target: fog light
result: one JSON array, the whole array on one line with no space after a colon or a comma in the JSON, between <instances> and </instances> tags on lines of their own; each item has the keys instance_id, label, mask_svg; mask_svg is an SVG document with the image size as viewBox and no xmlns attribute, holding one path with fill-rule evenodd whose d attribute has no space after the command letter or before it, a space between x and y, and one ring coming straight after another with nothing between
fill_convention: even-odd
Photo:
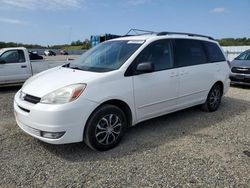
<instances>
[{"instance_id":1,"label":"fog light","mask_svg":"<svg viewBox=\"0 0 250 188\"><path fill-rule=\"evenodd\" d=\"M52 139L57 139L61 137L66 133L64 132L49 132L41 131L41 137Z\"/></svg>"}]
</instances>

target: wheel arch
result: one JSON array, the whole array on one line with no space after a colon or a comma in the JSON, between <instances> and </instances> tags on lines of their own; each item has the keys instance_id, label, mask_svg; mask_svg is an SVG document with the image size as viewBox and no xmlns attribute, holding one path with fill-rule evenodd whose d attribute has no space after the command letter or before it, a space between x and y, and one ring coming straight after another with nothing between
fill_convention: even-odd
<instances>
[{"instance_id":1,"label":"wheel arch","mask_svg":"<svg viewBox=\"0 0 250 188\"><path fill-rule=\"evenodd\" d=\"M218 81L216 82L215 82L211 88L215 86L215 85L219 85L222 91L222 95L224 92L224 85L222 81Z\"/></svg>"},{"instance_id":2,"label":"wheel arch","mask_svg":"<svg viewBox=\"0 0 250 188\"><path fill-rule=\"evenodd\" d=\"M133 117L133 115L131 109L127 103L122 100L118 99L112 99L105 101L98 105L92 112L88 118L87 122L88 122L90 118L96 110L100 108L101 106L109 104L109 105L113 105L116 106L121 109L124 113L127 119L128 127L132 125ZM84 133L85 131L85 126L84 128Z\"/></svg>"},{"instance_id":3,"label":"wheel arch","mask_svg":"<svg viewBox=\"0 0 250 188\"><path fill-rule=\"evenodd\" d=\"M213 109L212 110L210 106L209 105L211 104L208 104L208 100L209 94L215 86L219 86L221 90L221 95L222 93L221 97L222 97L224 90L224 86L223 82L219 80L220 81L216 81L211 87L208 93L205 102L204 100L204 104L203 102L200 107L201 107L201 109L207 112L212 112L217 110L219 108L217 107ZM219 103L220 105L220 102Z\"/></svg>"},{"instance_id":4,"label":"wheel arch","mask_svg":"<svg viewBox=\"0 0 250 188\"><path fill-rule=\"evenodd\" d=\"M121 100L117 99L111 99L113 100L109 100L104 102L100 105L96 108L98 108L103 105L108 104L116 106L120 108L124 113L127 119L128 127L132 125L132 121L133 117L132 112L128 104L125 102Z\"/></svg>"},{"instance_id":5,"label":"wheel arch","mask_svg":"<svg viewBox=\"0 0 250 188\"><path fill-rule=\"evenodd\" d=\"M93 131L93 126L91 125L97 125L96 123L100 120L93 116L96 112L98 116L99 117L103 117L102 114L109 113L110 110L116 110L120 109L124 114L126 118L127 122L126 122L128 127L132 121L132 113L128 105L128 104L121 100L113 99L112 100L108 100L102 103L95 108L90 115L87 120L83 130L83 140L87 146L88 146L94 150L102 151L106 151L108 149L112 148L116 145L118 144L122 137L126 128L124 125L122 129L120 130L122 130L116 138L116 140L109 145L103 146L101 148L101 143L96 140L96 136L93 136L94 132ZM107 110L105 111L102 110Z\"/></svg>"}]
</instances>

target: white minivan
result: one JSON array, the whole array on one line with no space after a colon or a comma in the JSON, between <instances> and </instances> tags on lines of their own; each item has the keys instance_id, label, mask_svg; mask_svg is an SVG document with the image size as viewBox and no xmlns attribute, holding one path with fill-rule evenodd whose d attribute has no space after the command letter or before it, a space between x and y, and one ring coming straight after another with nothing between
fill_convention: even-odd
<instances>
[{"instance_id":1,"label":"white minivan","mask_svg":"<svg viewBox=\"0 0 250 188\"><path fill-rule=\"evenodd\" d=\"M110 149L119 143L125 132L126 128L145 120L197 105L210 112L217 110L220 104L222 96L228 91L230 83L229 76L230 70L226 58L217 42L210 37L196 34L165 32L148 35L134 36L128 36L104 42L86 52L78 59L73 62L38 74L30 78L17 93L14 100L14 110L17 123L23 131L45 142L53 144L63 144L84 141L91 149L102 151Z\"/></svg>"}]
</instances>

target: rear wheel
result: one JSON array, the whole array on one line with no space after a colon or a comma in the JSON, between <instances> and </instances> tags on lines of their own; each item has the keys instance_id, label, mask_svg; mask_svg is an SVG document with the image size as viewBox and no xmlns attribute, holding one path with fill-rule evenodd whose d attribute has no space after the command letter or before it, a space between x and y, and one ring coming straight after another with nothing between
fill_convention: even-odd
<instances>
[{"instance_id":1,"label":"rear wheel","mask_svg":"<svg viewBox=\"0 0 250 188\"><path fill-rule=\"evenodd\" d=\"M202 106L202 109L206 111L211 112L216 111L219 107L221 102L222 94L222 89L220 85L218 84L217 84L213 86L208 95L206 101Z\"/></svg>"},{"instance_id":2,"label":"rear wheel","mask_svg":"<svg viewBox=\"0 0 250 188\"><path fill-rule=\"evenodd\" d=\"M119 108L113 105L104 105L94 111L87 123L86 126L84 133L84 140L87 145L91 148L95 150L103 151L108 150L114 147L119 143L123 136L126 128L127 126L127 122L126 117L122 110Z\"/></svg>"}]
</instances>

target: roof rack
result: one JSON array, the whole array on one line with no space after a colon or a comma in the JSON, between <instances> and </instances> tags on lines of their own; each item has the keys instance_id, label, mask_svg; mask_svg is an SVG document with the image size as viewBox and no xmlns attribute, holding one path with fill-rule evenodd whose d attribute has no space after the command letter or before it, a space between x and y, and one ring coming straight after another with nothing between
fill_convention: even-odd
<instances>
[{"instance_id":1,"label":"roof rack","mask_svg":"<svg viewBox=\"0 0 250 188\"><path fill-rule=\"evenodd\" d=\"M179 35L185 35L195 37L195 36L198 37L202 37L207 38L211 40L215 40L215 39L209 36L202 35L198 34L190 33L174 32L161 32L157 33L157 36L170 35L176 34Z\"/></svg>"},{"instance_id":2,"label":"roof rack","mask_svg":"<svg viewBox=\"0 0 250 188\"><path fill-rule=\"evenodd\" d=\"M130 29L125 35L125 36L138 35L152 34L156 34L156 32L152 31L143 30L139 29ZM129 34L133 32L135 34Z\"/></svg>"}]
</instances>

